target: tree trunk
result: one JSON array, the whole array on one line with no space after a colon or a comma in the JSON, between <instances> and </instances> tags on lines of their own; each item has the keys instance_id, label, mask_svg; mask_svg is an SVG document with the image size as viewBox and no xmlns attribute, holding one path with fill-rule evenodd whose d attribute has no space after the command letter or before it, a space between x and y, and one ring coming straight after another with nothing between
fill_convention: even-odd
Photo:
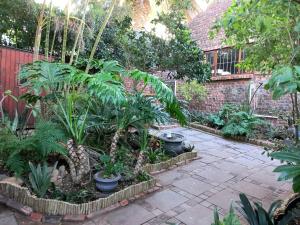
<instances>
[{"instance_id":1,"label":"tree trunk","mask_svg":"<svg viewBox=\"0 0 300 225\"><path fill-rule=\"evenodd\" d=\"M46 5L46 0L44 0L43 3L42 7L38 20L36 32L35 36L34 49L33 61L37 61L39 58L39 53L41 38L43 24L44 18L45 9Z\"/></svg>"},{"instance_id":2,"label":"tree trunk","mask_svg":"<svg viewBox=\"0 0 300 225\"><path fill-rule=\"evenodd\" d=\"M85 23L86 14L89 1L90 0L86 0L85 2L83 15L81 21L80 25L78 29L78 33L77 33L74 45L72 51L69 64L72 65L74 57L74 55L76 51L76 49L78 45L79 40L82 34L82 31L84 27Z\"/></svg>"},{"instance_id":3,"label":"tree trunk","mask_svg":"<svg viewBox=\"0 0 300 225\"><path fill-rule=\"evenodd\" d=\"M65 14L64 29L63 38L62 55L61 62L64 63L65 63L66 52L66 48L68 35L69 17L70 17L69 10L70 12L70 6L71 0L68 0L68 2L65 8L65 12L66 16Z\"/></svg>"},{"instance_id":4,"label":"tree trunk","mask_svg":"<svg viewBox=\"0 0 300 225\"><path fill-rule=\"evenodd\" d=\"M294 106L296 118L295 124L295 128L296 136L295 134L296 139L296 143L300 142L299 141L299 124L298 126L299 118L299 114L298 101L298 97L296 92L294 95Z\"/></svg>"},{"instance_id":5,"label":"tree trunk","mask_svg":"<svg viewBox=\"0 0 300 225\"><path fill-rule=\"evenodd\" d=\"M92 49L90 55L85 72L88 73L90 69L91 63L94 57L97 47L99 43L104 30L112 14L114 8L118 0L113 0L106 16L100 28L94 44Z\"/></svg>"},{"instance_id":6,"label":"tree trunk","mask_svg":"<svg viewBox=\"0 0 300 225\"><path fill-rule=\"evenodd\" d=\"M50 56L54 55L53 54L54 46L57 32L58 28L58 25L55 25L55 27L52 40L50 52Z\"/></svg>"},{"instance_id":7,"label":"tree trunk","mask_svg":"<svg viewBox=\"0 0 300 225\"><path fill-rule=\"evenodd\" d=\"M72 178L72 181L76 184L81 184L84 177L84 176L90 172L90 166L88 154L86 153L85 148L81 145L76 146L72 138L67 143L67 148L69 155L69 157L66 156L64 157L68 164L70 169L70 173Z\"/></svg>"},{"instance_id":8,"label":"tree trunk","mask_svg":"<svg viewBox=\"0 0 300 225\"><path fill-rule=\"evenodd\" d=\"M119 140L122 132L122 129L118 129L113 137L111 145L110 153L111 161L114 162L115 162L116 158L117 146Z\"/></svg>"},{"instance_id":9,"label":"tree trunk","mask_svg":"<svg viewBox=\"0 0 300 225\"><path fill-rule=\"evenodd\" d=\"M45 47L45 58L47 62L49 58L49 49L50 35L50 31L52 19L52 0L51 0L50 4L49 17L47 24L46 32Z\"/></svg>"},{"instance_id":10,"label":"tree trunk","mask_svg":"<svg viewBox=\"0 0 300 225\"><path fill-rule=\"evenodd\" d=\"M134 175L138 175L139 173L142 169L142 167L144 162L145 156L145 152L146 151L142 150L141 151L138 158L134 171Z\"/></svg>"}]
</instances>

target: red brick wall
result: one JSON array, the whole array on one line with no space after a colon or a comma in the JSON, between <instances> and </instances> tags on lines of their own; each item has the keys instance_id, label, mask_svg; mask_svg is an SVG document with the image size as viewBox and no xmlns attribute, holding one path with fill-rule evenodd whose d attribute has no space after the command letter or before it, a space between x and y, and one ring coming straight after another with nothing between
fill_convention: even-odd
<instances>
[{"instance_id":1,"label":"red brick wall","mask_svg":"<svg viewBox=\"0 0 300 225\"><path fill-rule=\"evenodd\" d=\"M265 116L271 116L278 117L279 112L283 113L287 115L291 113L291 101L289 96L285 96L278 100L273 100L270 92L264 89L263 85L268 79L268 77L254 74L244 74L240 75L229 75L223 76L213 77L211 82L205 84L207 91L207 97L202 101L192 101L190 104L190 108L198 111L207 112L215 112L219 111L222 106L226 103L230 103L239 105L250 101L249 93L249 89L251 86L251 97L256 90L257 90L256 94L255 94L251 105L254 113ZM275 123L281 123L282 121L272 117L268 117L268 119ZM179 86L182 81L178 81ZM178 98L180 95L178 92Z\"/></svg>"}]
</instances>

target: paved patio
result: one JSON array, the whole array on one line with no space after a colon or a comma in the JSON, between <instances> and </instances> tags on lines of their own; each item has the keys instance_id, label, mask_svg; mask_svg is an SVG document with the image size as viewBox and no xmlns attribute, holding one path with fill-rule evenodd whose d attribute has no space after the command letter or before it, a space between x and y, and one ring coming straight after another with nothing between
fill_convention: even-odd
<instances>
[{"instance_id":1,"label":"paved patio","mask_svg":"<svg viewBox=\"0 0 300 225\"><path fill-rule=\"evenodd\" d=\"M160 174L156 176L163 187L161 190L136 201L129 205L100 216L84 223L84 225L153 225L162 224L211 225L213 217L213 211L216 206L222 215L228 212L231 202L238 199L239 192L242 192L248 195L251 200L262 201L267 208L273 200L286 197L291 189L290 183L277 182L277 174L271 172L278 163L261 154L263 149L257 146L226 140L213 135L186 128L175 128L169 130L185 135L186 139L194 144L201 158L188 164ZM0 225L33 224L39 223L29 223L27 219L0 206ZM64 223L65 225L76 223Z\"/></svg>"}]
</instances>

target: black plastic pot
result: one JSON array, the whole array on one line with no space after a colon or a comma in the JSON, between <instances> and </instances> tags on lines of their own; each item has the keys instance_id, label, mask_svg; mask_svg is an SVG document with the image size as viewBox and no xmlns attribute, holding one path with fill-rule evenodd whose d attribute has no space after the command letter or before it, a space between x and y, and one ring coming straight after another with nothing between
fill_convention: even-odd
<instances>
[{"instance_id":1,"label":"black plastic pot","mask_svg":"<svg viewBox=\"0 0 300 225\"><path fill-rule=\"evenodd\" d=\"M158 138L164 142L164 148L167 154L169 154L172 156L176 156L183 153L184 151L184 136L176 133L171 133L171 138L170 136L169 138L167 133L164 133L158 137Z\"/></svg>"},{"instance_id":2,"label":"black plastic pot","mask_svg":"<svg viewBox=\"0 0 300 225\"><path fill-rule=\"evenodd\" d=\"M102 176L102 172L99 172L94 175L94 179L96 182L96 187L99 191L107 193L113 192L117 187L118 186L118 182L121 178L121 175L119 174L116 176L112 178L103 178Z\"/></svg>"}]
</instances>

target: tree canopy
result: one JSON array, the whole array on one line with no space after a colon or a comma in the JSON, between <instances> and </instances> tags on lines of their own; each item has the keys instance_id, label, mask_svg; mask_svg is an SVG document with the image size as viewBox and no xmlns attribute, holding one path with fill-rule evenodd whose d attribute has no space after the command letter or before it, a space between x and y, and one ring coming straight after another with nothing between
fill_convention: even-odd
<instances>
[{"instance_id":1,"label":"tree canopy","mask_svg":"<svg viewBox=\"0 0 300 225\"><path fill-rule=\"evenodd\" d=\"M256 0L252 1L248 0L234 0L232 5L223 16L215 25L214 30L216 35L222 28L224 30L226 37L225 42L230 45L245 49L247 57L245 61L241 65L248 70L259 70L265 72L269 72L280 65L293 64L299 64L300 58L299 44L300 18L300 2L293 0L284 1L280 0Z\"/></svg>"}]
</instances>

